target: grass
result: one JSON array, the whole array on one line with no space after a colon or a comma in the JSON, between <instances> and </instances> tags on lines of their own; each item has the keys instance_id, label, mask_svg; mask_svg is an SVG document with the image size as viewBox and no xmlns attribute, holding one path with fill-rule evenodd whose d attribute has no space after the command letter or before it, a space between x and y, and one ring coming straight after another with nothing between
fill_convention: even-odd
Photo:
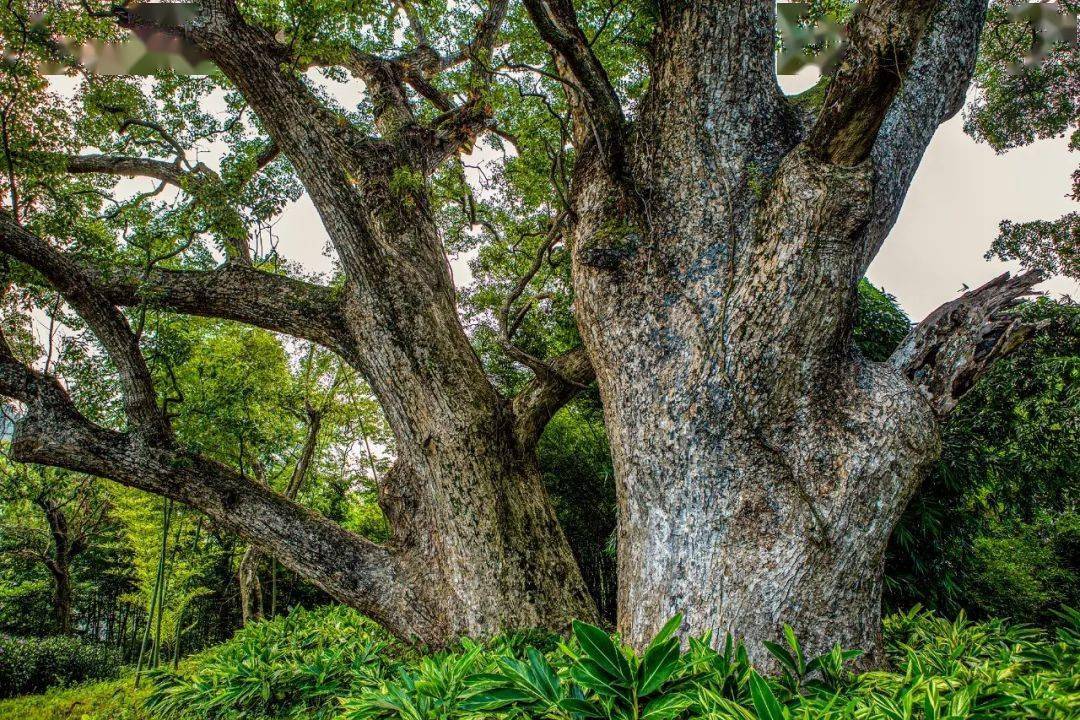
<instances>
[{"instance_id":1,"label":"grass","mask_svg":"<svg viewBox=\"0 0 1080 720\"><path fill-rule=\"evenodd\" d=\"M132 674L115 680L63 688L55 688L39 695L31 695L0 701L0 720L151 720L151 716L142 710L142 701L148 691L145 684L138 691L134 687L134 679Z\"/></svg>"}]
</instances>

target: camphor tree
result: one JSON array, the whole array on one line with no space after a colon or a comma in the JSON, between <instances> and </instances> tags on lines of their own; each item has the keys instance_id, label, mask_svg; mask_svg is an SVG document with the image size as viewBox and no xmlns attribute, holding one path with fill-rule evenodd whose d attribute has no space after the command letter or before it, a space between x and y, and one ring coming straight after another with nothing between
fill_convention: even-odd
<instances>
[{"instance_id":1,"label":"camphor tree","mask_svg":"<svg viewBox=\"0 0 1080 720\"><path fill-rule=\"evenodd\" d=\"M849 51L829 81L805 97L786 98L775 79L773 1L573 4L568 0L494 0L480 9L463 4L203 0L179 25L122 5L12 1L2 23L10 53L3 120L9 208L0 215L0 248L9 260L6 292L33 295L43 283L57 291L92 331L123 386L124 422L102 423L86 417L58 379L37 372L10 348L0 355L0 390L23 409L10 447L14 458L108 477L192 506L401 636L429 643L526 626L564 628L571 618L594 619L595 610L540 479L534 448L551 415L595 380L602 398L618 487L618 628L639 647L675 612L686 613L684 632L732 631L747 641L753 655L788 622L812 653L839 644L866 649L869 664L880 660L879 611L885 541L938 449L938 427L967 388L1030 332L1009 310L1040 276L1001 277L935 311L882 363L862 358L851 340L859 279L884 241L935 127L958 111L970 81L986 6L981 0L870 0L851 22ZM139 317L147 308L239 321L310 341L338 354L368 381L395 436L396 461L378 488L391 537L378 546L177 442L140 345ZM514 252L517 241L538 250L493 317L504 356L533 374L511 397L490 378L460 320L443 241L466 242L462 220ZM32 66L60 52L51 36L113 38L125 28L180 37L214 62L221 75L192 80L164 74L151 84L86 75L74 101L55 97ZM319 212L341 272L329 286L300 277L251 241L291 194L297 179ZM568 298L526 293L537 273L558 257L571 280L580 341L526 347L517 336L537 308L570 309ZM492 197L476 198L463 185L460 159L483 135L516 146ZM141 175L180 189L176 201L109 192L112 175ZM342 109L313 78L362 80L366 96L356 113ZM231 147L217 170L191 160L192 146L211 137ZM229 118L209 118L197 104L212 91L224 93Z\"/></svg>"}]
</instances>

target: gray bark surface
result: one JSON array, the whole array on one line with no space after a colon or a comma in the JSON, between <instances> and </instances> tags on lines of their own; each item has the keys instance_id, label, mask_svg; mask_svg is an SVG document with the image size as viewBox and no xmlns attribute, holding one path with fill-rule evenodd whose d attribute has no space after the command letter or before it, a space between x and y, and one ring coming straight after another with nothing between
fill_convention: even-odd
<instances>
[{"instance_id":1,"label":"gray bark surface","mask_svg":"<svg viewBox=\"0 0 1080 720\"><path fill-rule=\"evenodd\" d=\"M773 667L761 643L781 636L783 623L792 626L809 654L825 652L835 644L864 649L867 667L881 662L880 605L884 552L891 531L939 450L938 421L992 360L1024 338L1023 326L996 317L1038 280L1030 276L996 282L955 301L918 328L893 363L872 363L861 357L851 341L858 282L891 226L917 163L937 126L957 111L973 67L984 5L958 0L950 2L868 3L853 23L851 46L820 107L811 110L782 97L773 71L772 2L666 4L654 44L650 87L633 130L619 134L610 114L586 114L581 123L608 124L626 162L613 171L606 151L583 154L574 179L574 278L579 326L601 390L616 470L619 516L619 631L640 649L675 612L687 614L683 633L729 632L746 641L756 663ZM567 75L587 89L596 86L577 73L566 54ZM544 36L557 53L563 40L550 31ZM549 6L530 1L535 15Z\"/></svg>"}]
</instances>

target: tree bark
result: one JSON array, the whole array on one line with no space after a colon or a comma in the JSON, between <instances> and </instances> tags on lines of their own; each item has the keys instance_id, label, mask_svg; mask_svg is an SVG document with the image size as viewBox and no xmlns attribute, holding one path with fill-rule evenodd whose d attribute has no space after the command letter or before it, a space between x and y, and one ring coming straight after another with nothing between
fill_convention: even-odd
<instances>
[{"instance_id":1,"label":"tree bark","mask_svg":"<svg viewBox=\"0 0 1080 720\"><path fill-rule=\"evenodd\" d=\"M582 152L574 176L573 277L579 326L600 387L616 470L618 505L619 631L641 649L671 615L685 613L684 634L732 633L745 642L759 668L776 669L761 643L781 637L783 624L791 625L810 655L827 651L835 644L864 650L863 666L881 663L880 606L884 552L890 533L939 448L940 390L946 386L962 393L985 367L975 350L982 325L1030 289L1031 277L997 294L985 289L937 328L944 337L923 333L938 348L955 347L956 368L968 385L923 382L904 362L872 363L860 356L851 339L859 279L892 223L915 164L938 124L954 113L971 74L983 8L976 2L869 3L853 22L852 46L816 118L782 96L772 64L773 3L753 0L723 4L690 2L664 8L654 43L650 87L632 132L621 135L625 165L612 169L608 152ZM572 81L591 87L570 65L564 38L537 25L554 52L563 52ZM531 14L541 14L552 5L528 0ZM606 122L586 108L580 122ZM934 357L923 348L908 355Z\"/></svg>"},{"instance_id":2,"label":"tree bark","mask_svg":"<svg viewBox=\"0 0 1080 720\"><path fill-rule=\"evenodd\" d=\"M53 573L54 580L53 607L58 633L66 635L72 632L73 604L70 568L58 566L57 571Z\"/></svg>"}]
</instances>

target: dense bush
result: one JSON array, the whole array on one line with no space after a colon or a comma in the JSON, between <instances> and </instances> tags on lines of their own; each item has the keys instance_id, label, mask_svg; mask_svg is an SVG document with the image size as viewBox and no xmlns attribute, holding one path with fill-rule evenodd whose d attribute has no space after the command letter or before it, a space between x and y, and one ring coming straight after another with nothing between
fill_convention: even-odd
<instances>
[{"instance_id":1,"label":"dense bush","mask_svg":"<svg viewBox=\"0 0 1080 720\"><path fill-rule=\"evenodd\" d=\"M158 674L145 706L157 717L226 720L311 717L350 720L473 720L514 718L656 720L961 720L978 718L1068 720L1080 716L1080 613L1067 610L1056 633L997 621L944 620L920 609L887 618L884 626L890 668L857 675L849 669L858 652L835 650L819 658L807 658L792 634L768 649L783 668L779 676L766 679L754 671L743 648L729 639L714 650L708 638L692 640L684 652L672 635L679 621L671 622L642 655L636 655L600 629L576 623L573 638L563 643L544 636L505 638L485 644L464 641L456 650L423 656L407 652L353 612L337 608L251 626L231 642L194 660L185 672Z\"/></svg>"},{"instance_id":2,"label":"dense bush","mask_svg":"<svg viewBox=\"0 0 1080 720\"><path fill-rule=\"evenodd\" d=\"M332 606L309 612L301 609L269 621L251 623L236 633L233 639L196 657L176 674L164 669L153 674L154 685L146 704L148 710L161 717L185 717L205 719L270 717L289 718L330 718L339 697L355 694L390 677L399 668L404 651L375 624L344 606Z\"/></svg>"},{"instance_id":3,"label":"dense bush","mask_svg":"<svg viewBox=\"0 0 1080 720\"><path fill-rule=\"evenodd\" d=\"M17 638L0 634L0 697L9 697L21 694L39 692L56 685L67 685L93 680L110 679L118 676L121 662L119 650L73 637L61 636L45 638Z\"/></svg>"}]
</instances>

